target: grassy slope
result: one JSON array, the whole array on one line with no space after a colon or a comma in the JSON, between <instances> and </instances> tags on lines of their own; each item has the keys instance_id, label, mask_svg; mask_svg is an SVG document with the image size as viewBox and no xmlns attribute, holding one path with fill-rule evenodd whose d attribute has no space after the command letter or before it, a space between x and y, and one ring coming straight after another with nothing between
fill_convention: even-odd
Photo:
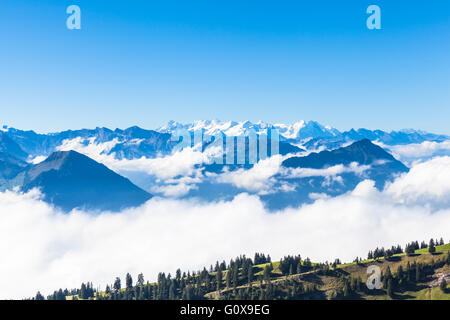
<instances>
[{"instance_id":1,"label":"grassy slope","mask_svg":"<svg viewBox=\"0 0 450 320\"><path fill-rule=\"evenodd\" d=\"M389 261L385 261L383 257L377 260L366 260L357 265L356 263L349 263L338 265L336 270L340 273L353 278L359 277L365 282L367 278L367 266L374 264L379 266L384 273L388 266L394 274L401 264L404 270L408 262L412 264L415 260L418 263L428 264L433 260L443 259L445 255L450 251L450 243L442 246L436 246L436 254L432 255L428 253L427 249L422 249L416 250L414 256L408 256L405 254L397 254ZM300 281L305 285L316 285L323 294L327 297L340 283L340 278L333 276L328 276L316 275L314 271L287 276L282 276L279 266L279 262L272 262L273 270L271 274L273 283L290 279L296 279ZM404 292L396 293L395 299L410 300L418 299L421 300L450 300L450 293L445 294L437 287L430 288L428 283L420 283L419 285ZM379 300L391 300L382 289L379 294L369 295L361 295L352 298L356 299ZM264 267L269 264L253 265L255 278L263 274ZM442 269L437 269L435 273L442 273L446 274L450 273L450 267L445 265ZM209 299L214 299L218 297L218 292L209 292L205 297ZM259 287L259 280L255 280L252 284L253 287ZM233 289L222 289L221 294ZM242 285L237 288L245 288L249 285ZM104 296L104 291L96 294ZM224 280L227 272L225 271L223 277ZM67 297L67 299L72 299L72 297ZM210 274L215 276L215 273Z\"/></svg>"},{"instance_id":2,"label":"grassy slope","mask_svg":"<svg viewBox=\"0 0 450 320\"><path fill-rule=\"evenodd\" d=\"M395 255L390 261L385 261L383 257L376 261L372 259L364 261L358 265L355 263L350 263L338 265L337 269L345 275L353 278L360 277L364 283L367 278L367 266L374 264L378 265L384 274L388 266L394 274L401 264L405 271L408 261L412 264L415 260L418 263L428 264L433 260L442 259L447 252L450 251L450 243L442 246L436 246L436 254L432 255L428 253L427 249L420 249L416 251L414 256L408 256L404 254ZM297 274L286 277L282 275L278 267L280 262L273 262L272 282L282 281L294 278L305 284L313 284L318 286L320 291L326 295L330 294L339 284L341 280L337 277L329 276L315 275L315 271L302 274ZM437 287L429 288L427 283L420 283L419 285L404 292L396 293L395 299L410 300L418 299L421 300L450 300L450 293L445 294ZM353 298L359 299L378 300L391 299L381 290L378 295L361 295ZM256 271L255 276L262 275L264 267L268 264L255 265ZM450 266L444 266L443 268L436 270L436 273L442 273L446 274L450 273ZM206 295L207 298L214 299L218 295L214 292ZM259 286L259 281L254 281L251 286ZM248 287L246 284L237 288L244 288ZM225 289L221 291L224 293L229 290Z\"/></svg>"}]
</instances>

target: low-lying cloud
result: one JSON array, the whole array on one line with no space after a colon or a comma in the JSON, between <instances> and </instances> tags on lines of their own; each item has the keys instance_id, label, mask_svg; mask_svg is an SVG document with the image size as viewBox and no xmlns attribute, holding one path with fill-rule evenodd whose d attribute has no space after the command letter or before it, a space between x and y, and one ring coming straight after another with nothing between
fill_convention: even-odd
<instances>
[{"instance_id":1,"label":"low-lying cloud","mask_svg":"<svg viewBox=\"0 0 450 320\"><path fill-rule=\"evenodd\" d=\"M345 261L351 261L357 256L362 256L375 247L439 237L450 240L450 204L442 199L450 198L450 158L438 158L412 168L411 172L400 177L384 191L378 192L372 181L363 181L351 192L335 198L317 197L315 203L275 212L267 211L257 195L240 194L231 201L205 203L193 200L173 200L154 198L141 207L127 210L118 214L103 213L95 216L85 212L76 211L65 215L39 199L39 193L35 191L25 194L10 192L0 193L0 254L2 258L0 265L0 298L21 298L33 296L38 290L47 294L61 287L79 287L82 281L92 281L103 288L117 276L123 277L129 271L134 277L142 271L150 282L162 271L174 273L177 268L196 270L222 260L226 261L240 254L251 256L256 252L270 253L274 260L288 254L300 254L305 258L331 261L338 257Z\"/></svg>"},{"instance_id":2,"label":"low-lying cloud","mask_svg":"<svg viewBox=\"0 0 450 320\"><path fill-rule=\"evenodd\" d=\"M104 164L116 172L128 172L132 171L137 172L142 172L153 175L161 179L166 179L173 178L180 175L187 176L196 174L196 165L209 162L211 158L216 154L214 148L209 148L207 152L202 152L197 148L185 148L170 155L164 157L148 158L144 157L133 159L123 159L119 160L115 158L115 154L110 152L114 146L118 143L118 139L102 143L97 143L94 138L87 139L79 138L64 140L61 146L56 149L60 151L68 151L73 150L83 154L95 160Z\"/></svg>"},{"instance_id":3,"label":"low-lying cloud","mask_svg":"<svg viewBox=\"0 0 450 320\"><path fill-rule=\"evenodd\" d=\"M280 172L283 158L281 155L276 155L260 161L251 168L249 169L240 169L232 171L227 171L217 175L216 180L221 183L228 183L233 185L238 188L244 189L248 191L255 192L261 194L265 194L273 190L273 186L277 180L273 177Z\"/></svg>"},{"instance_id":4,"label":"low-lying cloud","mask_svg":"<svg viewBox=\"0 0 450 320\"><path fill-rule=\"evenodd\" d=\"M275 260L287 254L299 254L314 260L331 261L338 257L345 261L351 261L357 256L365 256L368 251L378 246L403 245L408 241L442 237L449 242L450 235L450 157L438 157L428 161L414 164L409 172L399 177L382 191L377 191L372 181L363 181L351 192L334 198L323 194L311 194L314 203L274 212L267 210L258 196L241 193L231 201L205 202L191 199L184 200L153 198L141 207L124 211L118 214L104 213L97 215L79 211L65 214L43 202L38 191L22 194L11 191L0 193L0 298L18 298L31 297L38 291L48 294L56 289L80 287L81 282L91 281L103 288L117 276L123 277L129 271L135 279L138 273L143 272L147 280L155 280L159 271L174 273L176 269L195 270L214 264L216 260L228 260L240 254L251 256L256 252L267 252ZM58 150L75 150L85 154L120 173L134 173L140 176L147 174L158 182L152 189L163 196L174 197L185 195L204 179L197 165L209 161L214 154L202 153L192 147L165 157L150 159L117 160L110 152L117 142L97 143L93 140L86 141L81 139L66 140ZM286 170L280 166L284 157L276 156L260 162L251 169L213 174L207 177L262 195L272 191L277 175L302 177L315 176L338 179L340 174L347 172L363 174L368 166L337 166L321 170L307 169ZM446 144L434 145L420 144L419 149L435 151L409 151L407 146L396 149L406 157L413 158L446 150ZM280 186L287 191L292 190L288 184Z\"/></svg>"},{"instance_id":5,"label":"low-lying cloud","mask_svg":"<svg viewBox=\"0 0 450 320\"><path fill-rule=\"evenodd\" d=\"M394 157L403 162L410 165L418 161L428 160L434 157L439 156L450 156L450 140L440 142L430 141L425 141L421 143L413 144L399 145L389 146L382 143L378 141L374 142L383 148L390 151Z\"/></svg>"},{"instance_id":6,"label":"low-lying cloud","mask_svg":"<svg viewBox=\"0 0 450 320\"><path fill-rule=\"evenodd\" d=\"M398 202L402 203L436 207L438 208L445 207L450 207L450 157L447 156L443 157L438 157L422 163L418 163L411 168L410 172L397 179L386 187L386 193Z\"/></svg>"}]
</instances>

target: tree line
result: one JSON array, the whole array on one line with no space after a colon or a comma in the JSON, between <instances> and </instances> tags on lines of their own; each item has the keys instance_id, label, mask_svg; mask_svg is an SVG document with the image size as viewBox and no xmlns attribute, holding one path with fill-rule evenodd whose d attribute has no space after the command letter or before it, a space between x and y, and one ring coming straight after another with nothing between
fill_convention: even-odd
<instances>
[{"instance_id":1,"label":"tree line","mask_svg":"<svg viewBox=\"0 0 450 320\"><path fill-rule=\"evenodd\" d=\"M338 258L332 263L312 263L309 258L302 259L301 255L293 256L289 255L281 258L278 264L278 269L282 274L273 274L274 268L270 256L260 253L256 253L253 259L242 255L233 259L229 263L218 261L208 269L204 268L200 271L186 272L177 269L174 275L159 272L156 283L146 282L142 273L138 275L136 280L127 272L124 285L120 278L116 277L112 284L106 286L105 291L101 292L95 288L91 282L81 284L80 288L70 290L66 289L59 289L47 297L48 300L66 300L66 296L74 299L123 300L199 300L208 298L227 299L301 299L308 296L321 294L314 285L305 284L300 281L301 276L311 271L317 274L334 276L340 279L340 284L330 298L345 298L362 292L366 292L367 288L359 278L351 278L340 273L338 269L341 262ZM388 295L392 296L396 290L404 286L416 283L422 280L437 267L446 263L450 265L450 251L445 260L434 261L429 265L423 265L419 263L408 264L405 270L400 266L395 274L388 268L382 276L383 287ZM392 255L405 252L409 254L413 250L428 248L429 253L434 253L437 245L444 244L443 238L439 241L431 239L428 244L422 241L421 245L416 241L406 244L404 251L399 245L393 246L389 249L377 248L368 254L368 259L376 259L383 257L389 259ZM33 299L38 300L45 300L44 296L39 291ZM361 258L355 258L357 264L361 262ZM293 275L300 275L300 278L288 277Z\"/></svg>"}]
</instances>

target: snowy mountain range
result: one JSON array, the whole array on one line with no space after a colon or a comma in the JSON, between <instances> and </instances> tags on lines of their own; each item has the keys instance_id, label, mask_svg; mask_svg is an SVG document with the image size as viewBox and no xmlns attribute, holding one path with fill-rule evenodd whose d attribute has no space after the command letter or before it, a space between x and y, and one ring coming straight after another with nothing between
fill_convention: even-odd
<instances>
[{"instance_id":1,"label":"snowy mountain range","mask_svg":"<svg viewBox=\"0 0 450 320\"><path fill-rule=\"evenodd\" d=\"M205 135L212 136L219 134L230 136L237 136L248 135L252 130L258 134L266 133L268 129L277 129L280 135L280 141L308 150L315 150L334 149L364 139L390 146L422 143L426 141L439 142L450 140L449 136L409 129L405 130L388 132L380 130L354 129L342 132L329 126L325 126L315 121L299 121L292 124L272 124L260 121L255 123L248 121L237 122L233 121L203 120L190 123L182 123L171 121L166 125L154 130L143 129L136 126L125 129L117 129L113 130L106 128L71 130L46 134L40 134L33 131L25 131L4 126L0 132L0 153L6 146L18 159L29 160L38 157L46 157L60 148L63 144L76 139L83 145L108 143L108 147L101 151L112 155L117 159L134 159L143 157L152 158L169 154L177 143L171 139L171 134L180 130L186 130L190 132L201 132Z\"/></svg>"},{"instance_id":2,"label":"snowy mountain range","mask_svg":"<svg viewBox=\"0 0 450 320\"><path fill-rule=\"evenodd\" d=\"M44 134L5 127L0 132L0 191L18 188L25 192L37 188L43 192L44 200L67 211L76 208L117 211L127 207L139 205L154 196L185 198L191 197L211 201L231 198L239 193L246 192L260 196L269 208L276 209L312 201L314 197L326 195L335 196L349 191L362 181L368 179L372 180L377 188L382 189L386 183L410 169L390 152L405 147L407 152L444 150L447 154L450 149L450 137L416 130L406 130L387 132L380 130L354 129L342 132L334 128L322 125L314 121L300 121L293 124L278 124L208 120L185 124L172 121L153 131L134 126L123 130L103 128L73 130ZM199 148L174 149L179 141L173 139L172 133L183 129L192 134L200 132L207 136L246 136L252 131L258 134L257 139L261 142L261 135L276 128L281 135L278 155L273 154L268 140L269 159L258 158L256 163L216 163L211 156L208 143ZM245 159L249 158L249 141L245 139Z\"/></svg>"},{"instance_id":3,"label":"snowy mountain range","mask_svg":"<svg viewBox=\"0 0 450 320\"><path fill-rule=\"evenodd\" d=\"M228 136L247 136L251 132L255 132L259 134L267 133L269 129L276 129L280 135L280 141L288 143L306 150L321 150L334 149L364 139L368 139L373 142L387 146L418 144L425 142L433 142L438 143L450 140L450 136L439 134L429 133L421 130L407 129L396 131L370 130L362 128L345 131L341 131L330 126L325 126L315 121L306 121L302 120L291 124L272 124L260 121L253 123L247 120L239 122L232 121L206 120L202 120L191 123L182 123L171 121L166 125L155 130L162 133L172 133L182 130L186 130L190 132L202 132L206 135L213 136L220 134Z\"/></svg>"},{"instance_id":4,"label":"snowy mountain range","mask_svg":"<svg viewBox=\"0 0 450 320\"><path fill-rule=\"evenodd\" d=\"M253 123L247 120L239 122L231 121L224 122L217 120L202 120L191 123L183 124L175 121L171 121L165 126L158 128L156 131L170 133L180 130L187 130L191 132L197 131L201 131L208 135L212 136L222 133L228 136L237 136L248 135L251 129L258 134L266 133L268 129L277 129L281 136L287 140L296 140L298 141L309 138L324 137L336 137L340 135L340 132L336 129L328 126L324 126L314 121L300 121L290 125L284 124L271 124L260 121Z\"/></svg>"}]
</instances>

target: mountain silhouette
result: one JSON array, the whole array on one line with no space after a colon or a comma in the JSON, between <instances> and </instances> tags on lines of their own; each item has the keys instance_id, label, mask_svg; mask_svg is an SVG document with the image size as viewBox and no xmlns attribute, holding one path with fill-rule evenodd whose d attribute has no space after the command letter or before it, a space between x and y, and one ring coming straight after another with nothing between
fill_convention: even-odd
<instances>
[{"instance_id":1,"label":"mountain silhouette","mask_svg":"<svg viewBox=\"0 0 450 320\"><path fill-rule=\"evenodd\" d=\"M11 139L7 133L0 131L0 152L7 154L21 160L26 160L28 156L28 155L16 142Z\"/></svg>"},{"instance_id":2,"label":"mountain silhouette","mask_svg":"<svg viewBox=\"0 0 450 320\"><path fill-rule=\"evenodd\" d=\"M312 153L303 157L292 157L283 161L282 165L289 168L297 168L301 167L306 168L322 169L328 167L334 166L339 164L348 165L353 162L355 162L361 165L370 165L383 162L384 161L393 163L393 167L400 171L405 172L409 169L399 161L398 161L390 154L380 147L374 144L369 139L363 139L348 146L329 151L324 151L317 153Z\"/></svg>"},{"instance_id":3,"label":"mountain silhouette","mask_svg":"<svg viewBox=\"0 0 450 320\"><path fill-rule=\"evenodd\" d=\"M102 164L98 163L86 156L74 151L66 151L52 153L45 161L28 169L25 174L22 190L28 191L34 188L40 188L44 196L46 201L67 211L77 208L89 210L115 211L119 211L125 208L139 206L151 198L150 194L136 186L127 179L117 174Z\"/></svg>"}]
</instances>

